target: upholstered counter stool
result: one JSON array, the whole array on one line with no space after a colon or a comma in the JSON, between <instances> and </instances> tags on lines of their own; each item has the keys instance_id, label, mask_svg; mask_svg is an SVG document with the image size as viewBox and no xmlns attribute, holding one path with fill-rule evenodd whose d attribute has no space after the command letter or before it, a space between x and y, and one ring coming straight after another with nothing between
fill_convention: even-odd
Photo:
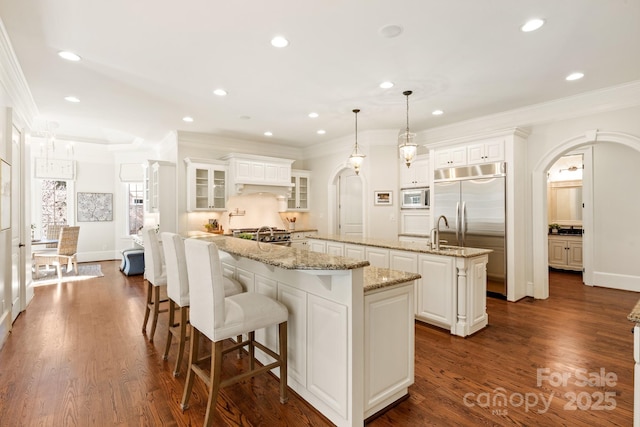
<instances>
[{"instance_id":1,"label":"upholstered counter stool","mask_svg":"<svg viewBox=\"0 0 640 427\"><path fill-rule=\"evenodd\" d=\"M137 275L143 274L145 266L144 263L144 249L138 248L128 248L123 250L122 251L122 259L120 267L120 271L124 274L128 276Z\"/></svg>"},{"instance_id":2,"label":"upholstered counter stool","mask_svg":"<svg viewBox=\"0 0 640 427\"><path fill-rule=\"evenodd\" d=\"M188 338L186 333L189 319L188 313L190 302L189 290L184 243L184 239L175 233L163 232L161 234L167 277L167 295L169 299L169 319L167 339L163 359L167 361L173 335L178 339L179 347L173 374L175 376L179 375L184 352L185 344ZM243 292L243 288L238 281L225 277L224 280L225 296L230 296ZM179 311L180 321L176 323L175 316L176 306Z\"/></svg>"},{"instance_id":3,"label":"upholstered counter stool","mask_svg":"<svg viewBox=\"0 0 640 427\"><path fill-rule=\"evenodd\" d=\"M251 292L245 292L225 298L222 269L217 246L213 243L189 238L185 242L185 251L190 291L190 315L191 329L189 367L181 406L183 410L187 409L196 374L206 385L209 391L204 426L212 426L214 417L217 397L220 388L237 383L242 380L280 367L280 402L285 403L287 399L287 328L288 310L282 303L266 296ZM246 346L248 349L250 370L229 378L221 379L223 354ZM267 327L273 325L279 325L279 350L278 354L255 340L255 330ZM199 344L202 334L212 341L212 353L210 357L199 358ZM275 362L262 366L256 365L254 355L255 346L274 358ZM223 340L247 333L248 339L223 349ZM210 358L210 373L202 367Z\"/></svg>"},{"instance_id":4,"label":"upholstered counter stool","mask_svg":"<svg viewBox=\"0 0 640 427\"><path fill-rule=\"evenodd\" d=\"M153 311L152 324L151 330L149 336L149 341L153 341L159 314L168 311L168 309L161 309L160 305L168 301L167 299L160 300L160 295L161 287L166 287L167 283L166 271L162 256L157 234L154 228L148 227L144 227L142 231L144 250L144 261L145 267L144 274L147 281L147 297L144 320L142 330L145 334L147 324L151 311Z\"/></svg>"}]
</instances>

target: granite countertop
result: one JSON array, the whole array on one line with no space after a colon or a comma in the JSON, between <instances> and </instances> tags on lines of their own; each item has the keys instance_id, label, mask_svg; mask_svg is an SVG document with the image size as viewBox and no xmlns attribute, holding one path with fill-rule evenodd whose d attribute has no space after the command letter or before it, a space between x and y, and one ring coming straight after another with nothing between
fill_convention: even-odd
<instances>
[{"instance_id":1,"label":"granite countertop","mask_svg":"<svg viewBox=\"0 0 640 427\"><path fill-rule=\"evenodd\" d=\"M492 249L473 248L444 245L440 245L441 249L437 250L431 249L429 245L422 243L403 242L391 240L369 238L357 237L348 237L337 235L317 235L312 237L313 239L333 241L352 244L361 245L414 252L425 253L448 256L468 258L491 253Z\"/></svg>"},{"instance_id":2,"label":"granite countertop","mask_svg":"<svg viewBox=\"0 0 640 427\"><path fill-rule=\"evenodd\" d=\"M633 322L640 323L640 300L639 300L634 307L627 317L628 320Z\"/></svg>"},{"instance_id":3,"label":"granite countertop","mask_svg":"<svg viewBox=\"0 0 640 427\"><path fill-rule=\"evenodd\" d=\"M371 266L369 266L364 269L364 292L366 293L377 289L389 287L395 285L401 284L422 278L420 274L406 272Z\"/></svg>"},{"instance_id":4,"label":"granite countertop","mask_svg":"<svg viewBox=\"0 0 640 427\"><path fill-rule=\"evenodd\" d=\"M230 254L240 256L284 269L299 270L347 270L365 267L369 265L367 261L319 253L307 250L294 248L267 243L259 243L254 241L225 236L208 234L194 234L188 236L214 242L220 250Z\"/></svg>"}]
</instances>

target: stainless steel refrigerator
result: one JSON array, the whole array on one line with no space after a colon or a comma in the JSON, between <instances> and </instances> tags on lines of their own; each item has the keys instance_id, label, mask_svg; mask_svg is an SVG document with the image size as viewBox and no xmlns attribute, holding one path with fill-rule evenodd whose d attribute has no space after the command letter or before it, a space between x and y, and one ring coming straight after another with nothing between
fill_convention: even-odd
<instances>
[{"instance_id":1,"label":"stainless steel refrigerator","mask_svg":"<svg viewBox=\"0 0 640 427\"><path fill-rule=\"evenodd\" d=\"M434 176L434 187L432 191L432 211L434 222L442 215L446 216L449 226L448 230L444 225L444 220L440 224L440 240L446 240L449 245L491 249L487 267L487 291L489 295L503 297L507 296L506 256L505 199L506 163L493 163L471 166L436 170Z\"/></svg>"}]
</instances>

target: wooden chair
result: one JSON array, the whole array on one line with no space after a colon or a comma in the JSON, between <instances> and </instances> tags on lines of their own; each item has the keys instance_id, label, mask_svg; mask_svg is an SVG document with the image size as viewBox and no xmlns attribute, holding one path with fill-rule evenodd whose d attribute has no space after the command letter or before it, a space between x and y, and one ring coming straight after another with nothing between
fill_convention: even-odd
<instances>
[{"instance_id":1,"label":"wooden chair","mask_svg":"<svg viewBox=\"0 0 640 427\"><path fill-rule=\"evenodd\" d=\"M168 311L168 309L161 309L160 305L168 301L168 299L160 299L160 295L161 287L166 287L167 283L166 269L161 251L160 245L157 234L154 228L148 227L144 227L142 231L144 250L144 261L145 267L144 276L147 281L147 299L142 329L142 333L146 333L146 328L150 313L153 311L152 325L149 337L149 341L153 341L158 319L158 315Z\"/></svg>"},{"instance_id":2,"label":"wooden chair","mask_svg":"<svg viewBox=\"0 0 640 427\"><path fill-rule=\"evenodd\" d=\"M33 256L33 260L35 272L35 278L39 277L40 266L47 266L52 265L56 267L58 278L62 279L62 267L63 263L67 263L67 271L69 271L69 267L73 267L76 275L78 274L77 257L77 245L80 226L69 227L69 226L59 228L57 249L53 251L34 252Z\"/></svg>"},{"instance_id":3,"label":"wooden chair","mask_svg":"<svg viewBox=\"0 0 640 427\"><path fill-rule=\"evenodd\" d=\"M185 345L187 338L188 312L190 300L189 291L189 286L184 245L184 239L175 233L163 232L161 235L167 275L167 295L169 299L169 322L167 339L163 359L167 361L173 335L179 340L179 347L173 375L179 376ZM224 277L225 296L229 296L244 292L240 282L230 278ZM175 314L177 306L181 317L179 323L175 323ZM240 336L238 342L242 340Z\"/></svg>"},{"instance_id":4,"label":"wooden chair","mask_svg":"<svg viewBox=\"0 0 640 427\"><path fill-rule=\"evenodd\" d=\"M214 243L193 239L188 239L184 242L190 291L190 315L191 329L189 365L181 406L183 410L187 409L194 382L195 374L208 386L209 392L204 425L211 426L214 418L217 396L220 388L237 383L242 380L280 367L280 401L284 404L287 400L287 328L288 310L282 303L264 295L251 292L245 292L225 298L222 270L218 249ZM221 377L223 355L233 350L248 346L249 358L249 371L224 380ZM279 325L279 355L255 340L255 331L272 325ZM212 356L199 358L199 343L202 334L212 341ZM275 359L275 362L256 367L254 355L255 346ZM248 339L223 349L223 340L247 333ZM209 375L202 366L210 359L210 370Z\"/></svg>"}]
</instances>

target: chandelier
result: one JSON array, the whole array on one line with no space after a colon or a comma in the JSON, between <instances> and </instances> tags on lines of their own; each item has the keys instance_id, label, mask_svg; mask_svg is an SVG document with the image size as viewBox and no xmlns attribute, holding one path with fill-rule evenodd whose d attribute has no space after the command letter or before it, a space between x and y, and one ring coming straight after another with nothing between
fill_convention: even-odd
<instances>
[{"instance_id":1,"label":"chandelier","mask_svg":"<svg viewBox=\"0 0 640 427\"><path fill-rule=\"evenodd\" d=\"M415 157L417 152L417 145L414 141L416 134L409 131L409 97L412 93L412 91L406 91L402 94L406 96L406 129L404 133L400 134L398 138L400 155L407 167L410 167L411 163Z\"/></svg>"},{"instance_id":2,"label":"chandelier","mask_svg":"<svg viewBox=\"0 0 640 427\"><path fill-rule=\"evenodd\" d=\"M354 149L352 153L349 158L349 163L354 170L357 176L359 174L360 168L362 164L364 159L366 156L359 151L357 140L357 114L361 111L358 109L352 110L355 115L355 144Z\"/></svg>"}]
</instances>

